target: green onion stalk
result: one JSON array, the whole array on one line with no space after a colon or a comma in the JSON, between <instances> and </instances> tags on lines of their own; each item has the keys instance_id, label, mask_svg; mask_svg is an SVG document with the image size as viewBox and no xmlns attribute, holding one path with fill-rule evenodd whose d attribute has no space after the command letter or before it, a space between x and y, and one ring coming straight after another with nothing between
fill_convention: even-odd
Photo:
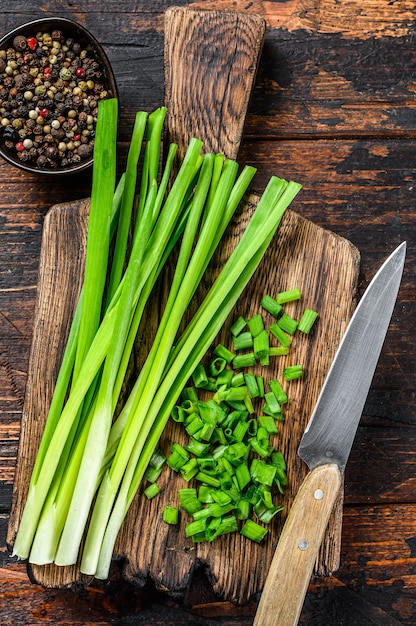
<instances>
[{"instance_id":1,"label":"green onion stalk","mask_svg":"<svg viewBox=\"0 0 416 626\"><path fill-rule=\"evenodd\" d=\"M117 100L100 101L94 153L93 179L84 282L29 487L28 496L14 546L14 554L37 564L73 565L80 559L80 572L106 579L119 529L136 494L178 396L220 330L265 253L287 207L300 189L299 184L272 177L238 244L205 297L189 322L183 324L206 270L256 171L251 167L240 168L236 162L216 154L202 154L203 142L192 138L173 182L172 172L177 146L171 143L159 178L160 148L166 111L163 107L150 114L137 113L125 172L116 187L116 152ZM117 410L135 341L142 331L140 324L159 275L175 250L175 271L155 337L131 391L121 408ZM231 520L215 533L229 531ZM158 495L155 487L146 496Z\"/></svg>"}]
</instances>

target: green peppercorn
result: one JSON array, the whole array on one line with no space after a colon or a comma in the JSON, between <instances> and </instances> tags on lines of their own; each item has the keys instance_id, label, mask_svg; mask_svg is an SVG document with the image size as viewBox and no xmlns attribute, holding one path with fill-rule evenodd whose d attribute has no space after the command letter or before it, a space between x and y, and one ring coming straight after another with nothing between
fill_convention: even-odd
<instances>
[{"instance_id":1,"label":"green peppercorn","mask_svg":"<svg viewBox=\"0 0 416 626\"><path fill-rule=\"evenodd\" d=\"M72 76L72 73L70 69L66 67L63 67L60 71L59 75L62 80L67 81L71 80Z\"/></svg>"},{"instance_id":2,"label":"green peppercorn","mask_svg":"<svg viewBox=\"0 0 416 626\"><path fill-rule=\"evenodd\" d=\"M48 47L52 46L52 39L50 34L48 33L44 33L42 36L42 41L44 45Z\"/></svg>"},{"instance_id":3,"label":"green peppercorn","mask_svg":"<svg viewBox=\"0 0 416 626\"><path fill-rule=\"evenodd\" d=\"M47 90L45 86L46 85L39 84L41 85L37 85L34 90L35 95L39 96L43 96L46 92Z\"/></svg>"}]
</instances>

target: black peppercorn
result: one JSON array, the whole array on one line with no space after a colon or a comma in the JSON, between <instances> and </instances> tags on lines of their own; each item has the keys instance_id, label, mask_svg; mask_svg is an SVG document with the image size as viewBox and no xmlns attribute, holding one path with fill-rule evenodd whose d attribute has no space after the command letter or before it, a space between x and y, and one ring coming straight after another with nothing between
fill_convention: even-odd
<instances>
[{"instance_id":1,"label":"black peppercorn","mask_svg":"<svg viewBox=\"0 0 416 626\"><path fill-rule=\"evenodd\" d=\"M91 156L92 152L92 147L89 145L85 144L81 144L78 148L78 155L82 158L88 158Z\"/></svg>"},{"instance_id":2,"label":"black peppercorn","mask_svg":"<svg viewBox=\"0 0 416 626\"><path fill-rule=\"evenodd\" d=\"M46 151L46 155L48 158L49 159L55 159L58 155L58 151L56 147L54 146L48 146Z\"/></svg>"},{"instance_id":3,"label":"black peppercorn","mask_svg":"<svg viewBox=\"0 0 416 626\"><path fill-rule=\"evenodd\" d=\"M20 117L25 117L27 116L29 111L29 107L27 105L23 104L19 106L18 111Z\"/></svg>"},{"instance_id":4,"label":"black peppercorn","mask_svg":"<svg viewBox=\"0 0 416 626\"><path fill-rule=\"evenodd\" d=\"M13 140L13 141L17 141L18 134L17 133L15 129L11 126L6 126L3 131L3 135L4 139Z\"/></svg>"},{"instance_id":5,"label":"black peppercorn","mask_svg":"<svg viewBox=\"0 0 416 626\"><path fill-rule=\"evenodd\" d=\"M21 35L17 35L13 40L13 47L17 50L24 50L26 49L27 41L25 37Z\"/></svg>"}]
</instances>

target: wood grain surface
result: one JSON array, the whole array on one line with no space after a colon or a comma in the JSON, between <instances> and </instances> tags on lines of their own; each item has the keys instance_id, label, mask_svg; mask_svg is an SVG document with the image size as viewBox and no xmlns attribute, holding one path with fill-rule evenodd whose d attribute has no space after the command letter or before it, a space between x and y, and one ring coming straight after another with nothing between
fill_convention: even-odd
<instances>
[{"instance_id":1,"label":"wood grain surface","mask_svg":"<svg viewBox=\"0 0 416 626\"><path fill-rule=\"evenodd\" d=\"M264 1L201 0L197 8L240 11L263 16L268 26L245 126L239 160L259 168L252 187L260 193L271 174L299 180L304 186L292 209L298 214L352 242L361 252L360 296L382 260L405 238L408 243L406 266L396 307L346 471L340 569L332 576L312 580L299 623L311 626L413 625L416 620L416 552L415 459L416 440L415 253L416 221L414 207L416 183L416 65L414 53L415 0L401 2L309 0ZM12 558L5 547L34 320L42 231L45 217L51 206L85 198L90 194L90 173L57 181L26 175L1 161L0 180L0 624L12 624L158 624L251 625L257 604L255 599L240 607L219 599L201 567L196 571L183 601L173 598L149 583L142 589L125 581L116 562L107 584L94 583L82 590L48 590L28 581L26 566ZM78 20L94 33L106 49L116 73L121 97L120 144L120 172L123 166L135 111L152 109L164 102L164 18L168 4L159 0L130 2L80 0L75 3L0 1L0 34L36 17L59 15ZM186 0L180 6L197 6Z\"/></svg>"},{"instance_id":2,"label":"wood grain surface","mask_svg":"<svg viewBox=\"0 0 416 626\"><path fill-rule=\"evenodd\" d=\"M282 367L295 362L302 363L308 375L292 387L290 407L285 413L287 426L276 444L283 449L289 468L290 490L280 503L287 512L305 474L305 468L296 455L298 444L319 393L324 377L354 306L359 266L359 253L350 243L293 213L284 222L266 257L236 307L236 313L248 318L259 310L259 302L265 293L273 294L294 286L301 288L303 296L301 303L287 311L299 318L305 305L319 311L321 329L316 332L315 345L308 339L294 341L289 357L277 361L263 373L267 377L281 377ZM264 32L264 24L261 19L234 12L193 11L179 8L167 11L165 47L167 108L170 112L167 122L168 140L178 142L182 158L192 135L200 137L209 151L223 152L228 158L236 158ZM223 599L239 603L246 602L262 589L285 516L275 524L265 545L252 544L242 537L227 536L209 546L185 540L185 525L189 520L183 515L180 527L174 529L163 523L163 507L177 502L177 489L186 484L170 472L160 482L163 495L150 502L140 494L130 511L119 537L116 553L126 561L125 574L131 580L153 580L157 586L177 596L184 595L198 563L206 566L214 588ZM8 542L12 548L25 501L28 483L45 421L62 350L69 328L74 303L81 283L87 203L55 206L45 220L34 331L9 529ZM340 494L322 547L318 570L322 573L331 573L339 567L342 498ZM256 203L255 199L243 207L214 259L204 283L210 285L238 242ZM170 277L169 267L165 279L161 281L139 331L137 362L142 362L158 323ZM29 564L30 576L35 581L51 587L61 587L90 579L80 575L77 567L33 566ZM173 441L183 441L182 429L172 422L158 445L167 456ZM209 53L218 38L225 42L214 57ZM194 310L206 290L204 286L197 295ZM229 346L229 334L223 333L219 340ZM204 86L201 98L195 94L197 84ZM241 558L249 550L250 560Z\"/></svg>"}]
</instances>

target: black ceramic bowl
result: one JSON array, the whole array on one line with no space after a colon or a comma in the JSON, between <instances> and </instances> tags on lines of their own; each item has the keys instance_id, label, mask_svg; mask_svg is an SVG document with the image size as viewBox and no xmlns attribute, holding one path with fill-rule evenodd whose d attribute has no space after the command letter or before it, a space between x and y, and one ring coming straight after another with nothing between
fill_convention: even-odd
<instances>
[{"instance_id":1,"label":"black ceramic bowl","mask_svg":"<svg viewBox=\"0 0 416 626\"><path fill-rule=\"evenodd\" d=\"M92 152L96 115L96 104L104 97L118 97L116 81L109 61L103 49L95 37L79 24L69 19L56 17L35 20L24 24L5 35L0 41L0 121L0 156L10 163L28 172L39 174L56 175L72 174L90 167L93 161ZM36 45L36 37L39 33L53 36L68 54L67 49L71 50L65 62L61 54L50 54L48 50L40 51L41 45ZM62 81L68 74L60 74L61 70L68 67L72 74L69 80ZM74 87L78 93L77 107L71 104ZM10 68L10 58L13 49L19 53ZM57 84L63 96L59 93L59 107L56 94L51 91ZM75 54L80 48L87 57L88 61ZM67 46L68 41L76 44L75 49ZM46 92L40 95L36 92L44 90L46 81ZM32 49L27 45L31 38ZM85 144L79 152L79 145ZM18 82L15 74L20 74ZM59 30L62 35L58 40ZM62 148L69 145L68 150Z\"/></svg>"}]
</instances>

